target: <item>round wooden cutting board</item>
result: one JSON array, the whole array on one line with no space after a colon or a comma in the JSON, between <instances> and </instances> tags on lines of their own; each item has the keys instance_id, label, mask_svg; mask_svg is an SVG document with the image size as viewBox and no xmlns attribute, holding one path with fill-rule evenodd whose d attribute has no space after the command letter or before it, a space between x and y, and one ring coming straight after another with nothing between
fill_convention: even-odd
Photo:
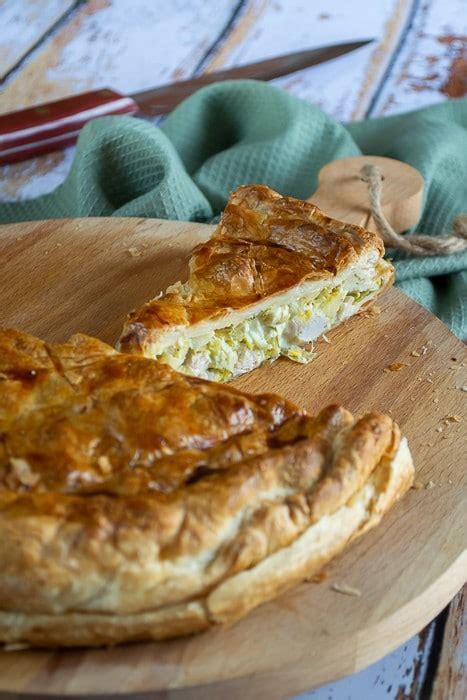
<instances>
[{"instance_id":1,"label":"round wooden cutting board","mask_svg":"<svg viewBox=\"0 0 467 700\"><path fill-rule=\"evenodd\" d=\"M377 409L391 413L409 440L416 467L416 485L384 519L380 526L359 540L329 566L321 582L307 582L259 608L238 623L197 636L161 643L147 643L98 650L42 651L31 650L0 652L0 690L5 698L21 697L102 695L109 698L128 693L134 698L216 698L269 699L286 697L353 672L383 656L419 630L445 606L464 582L467 573L465 459L467 453L466 412L467 359L463 346L440 321L396 290L389 290L379 301L381 312L355 318L329 334L329 342L317 342L318 357L308 367L283 360L243 377L234 384L249 391L277 391L313 413L330 402L340 402L356 413ZM0 324L26 330L48 340L63 340L78 330L115 342L126 313L187 273L187 257L194 244L209 237L212 227L196 224L133 219L84 219L25 223L0 228L1 303ZM351 587L357 595L346 595L333 589L334 584Z\"/></svg>"}]
</instances>

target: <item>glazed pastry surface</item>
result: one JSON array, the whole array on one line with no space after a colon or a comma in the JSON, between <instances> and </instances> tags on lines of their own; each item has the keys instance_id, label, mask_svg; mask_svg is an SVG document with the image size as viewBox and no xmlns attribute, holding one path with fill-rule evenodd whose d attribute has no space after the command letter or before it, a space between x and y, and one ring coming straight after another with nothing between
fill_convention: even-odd
<instances>
[{"instance_id":1,"label":"glazed pastry surface","mask_svg":"<svg viewBox=\"0 0 467 700\"><path fill-rule=\"evenodd\" d=\"M413 468L407 445L391 417L373 412L357 419L340 406L330 406L314 417L277 395L253 395L176 372L164 364L136 355L122 354L96 339L78 334L62 345L51 345L19 331L2 330L0 340L0 641L47 645L94 645L163 638L199 631L235 619L319 569L355 537L374 525L411 484Z\"/></svg>"},{"instance_id":2,"label":"glazed pastry surface","mask_svg":"<svg viewBox=\"0 0 467 700\"><path fill-rule=\"evenodd\" d=\"M195 248L191 256L187 282L179 282L129 315L120 338L120 350L161 359L180 371L204 378L226 381L282 354L300 363L313 359L307 347L314 339L371 303L381 291L393 282L393 267L383 258L384 246L379 236L360 227L331 219L309 202L283 196L263 185L245 185L233 192L211 239Z\"/></svg>"}]
</instances>

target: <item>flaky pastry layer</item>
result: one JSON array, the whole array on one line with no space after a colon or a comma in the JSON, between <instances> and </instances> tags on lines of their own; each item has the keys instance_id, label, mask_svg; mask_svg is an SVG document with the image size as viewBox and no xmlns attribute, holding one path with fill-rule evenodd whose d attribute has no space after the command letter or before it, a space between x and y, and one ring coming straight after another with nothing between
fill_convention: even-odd
<instances>
[{"instance_id":1,"label":"flaky pastry layer","mask_svg":"<svg viewBox=\"0 0 467 700\"><path fill-rule=\"evenodd\" d=\"M393 271L391 264L383 259L384 247L379 236L358 226L341 222L325 215L314 204L290 197L284 197L266 186L258 185L244 185L233 192L211 239L195 248L191 257L188 282L174 286L129 315L120 338L120 347L123 351L154 356L154 348L176 342L179 337L197 335L235 324L267 308L299 296L309 289L321 289L340 281L353 268L370 264L379 283L371 298L392 283ZM354 312L362 305L356 305Z\"/></svg>"},{"instance_id":2,"label":"flaky pastry layer","mask_svg":"<svg viewBox=\"0 0 467 700\"><path fill-rule=\"evenodd\" d=\"M248 395L229 387L182 375L159 363L142 357L121 354L99 341L78 334L62 345L50 345L17 331L1 331L0 342L0 641L46 645L95 645L147 639L160 639L193 632L235 619L314 572L354 538L374 525L411 484L413 467L408 448L392 418L373 412L357 420L342 407L330 406L314 418L277 395Z\"/></svg>"},{"instance_id":3,"label":"flaky pastry layer","mask_svg":"<svg viewBox=\"0 0 467 700\"><path fill-rule=\"evenodd\" d=\"M218 381L227 381L281 355L298 362L309 362L313 357L312 341L370 304L382 290L393 282L393 266L383 259L384 247L378 236L360 227L341 222L326 216L313 204L281 195L262 185L248 185L239 188L231 195L220 222L211 239L195 248L190 259L188 280L184 283L179 282L129 316L124 327L119 346L122 351L159 359L181 372Z\"/></svg>"}]
</instances>

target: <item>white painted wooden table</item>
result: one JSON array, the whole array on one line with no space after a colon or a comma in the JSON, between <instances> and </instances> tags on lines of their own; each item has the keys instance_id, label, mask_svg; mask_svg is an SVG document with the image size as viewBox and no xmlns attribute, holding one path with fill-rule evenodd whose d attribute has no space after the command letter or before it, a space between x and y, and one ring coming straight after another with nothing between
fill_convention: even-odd
<instances>
[{"instance_id":1,"label":"white painted wooden table","mask_svg":"<svg viewBox=\"0 0 467 700\"><path fill-rule=\"evenodd\" d=\"M467 0L185 0L0 0L0 113L97 87L112 87L125 92L133 92L207 71L212 71L295 50L346 40L375 37L374 43L339 59L274 81L288 91L319 106L342 121L402 112L462 95L465 90L467 15ZM301 700L393 700L433 697L439 700L466 698L464 599L460 593L447 612L400 648L366 670L330 685L301 695ZM0 169L0 200L23 199L50 191L63 180L71 164L74 148Z\"/></svg>"}]
</instances>

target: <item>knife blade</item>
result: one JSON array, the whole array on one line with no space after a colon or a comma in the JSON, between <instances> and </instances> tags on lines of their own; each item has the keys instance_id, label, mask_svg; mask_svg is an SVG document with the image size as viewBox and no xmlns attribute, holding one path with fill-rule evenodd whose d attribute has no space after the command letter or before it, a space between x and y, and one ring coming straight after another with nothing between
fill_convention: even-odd
<instances>
[{"instance_id":1,"label":"knife blade","mask_svg":"<svg viewBox=\"0 0 467 700\"><path fill-rule=\"evenodd\" d=\"M296 52L242 66L235 67L214 73L206 73L191 79L133 94L132 97L144 113L150 116L167 113L197 89L212 83L232 79L253 79L267 81L322 63L360 48L374 40L368 39L360 41L336 44L314 49Z\"/></svg>"},{"instance_id":2,"label":"knife blade","mask_svg":"<svg viewBox=\"0 0 467 700\"><path fill-rule=\"evenodd\" d=\"M269 80L319 64L360 48L374 40L368 39L359 41L342 43L296 52L217 72L203 74L187 80L136 93L128 96L107 88L93 91L13 112L0 115L0 165L25 160L31 157L61 149L75 142L83 125L92 119L100 116L141 113L148 116L162 115L168 113L183 100L199 88L213 83L233 79L244 79Z\"/></svg>"}]
</instances>

